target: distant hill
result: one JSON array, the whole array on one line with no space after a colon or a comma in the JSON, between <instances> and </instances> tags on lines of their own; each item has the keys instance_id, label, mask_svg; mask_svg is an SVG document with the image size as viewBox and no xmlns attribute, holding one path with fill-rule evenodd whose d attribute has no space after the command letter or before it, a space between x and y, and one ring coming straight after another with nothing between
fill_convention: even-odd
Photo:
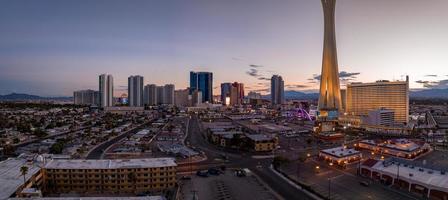
<instances>
[{"instance_id":1,"label":"distant hill","mask_svg":"<svg viewBox=\"0 0 448 200\"><path fill-rule=\"evenodd\" d=\"M284 92L285 94L285 99L290 100L309 100L318 99L318 93L307 93L299 91L289 90L288 90ZM268 95L263 95L263 98L266 99L271 99L270 94L266 94Z\"/></svg>"},{"instance_id":2,"label":"distant hill","mask_svg":"<svg viewBox=\"0 0 448 200\"><path fill-rule=\"evenodd\" d=\"M4 95L0 95L0 101L17 101L36 100L50 100L67 101L71 101L74 99L71 97L43 97L35 95L26 94L20 93L12 93L10 94Z\"/></svg>"},{"instance_id":3,"label":"distant hill","mask_svg":"<svg viewBox=\"0 0 448 200\"><path fill-rule=\"evenodd\" d=\"M410 93L410 97L413 98L439 98L448 99L448 88L446 89L425 89L417 91L411 91Z\"/></svg>"},{"instance_id":4,"label":"distant hill","mask_svg":"<svg viewBox=\"0 0 448 200\"><path fill-rule=\"evenodd\" d=\"M410 98L423 99L433 98L442 99L448 99L448 89L424 89L422 90L414 91L410 90ZM285 99L290 100L317 100L320 94L316 93L307 93L299 91L287 90L289 91L285 91ZM264 99L270 99L270 94L268 94L263 96Z\"/></svg>"}]
</instances>

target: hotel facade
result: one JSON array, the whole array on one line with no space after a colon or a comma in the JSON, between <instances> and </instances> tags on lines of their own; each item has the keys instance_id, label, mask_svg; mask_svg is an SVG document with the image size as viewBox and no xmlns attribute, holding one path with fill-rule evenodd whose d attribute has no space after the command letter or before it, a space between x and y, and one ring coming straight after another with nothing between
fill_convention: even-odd
<instances>
[{"instance_id":1,"label":"hotel facade","mask_svg":"<svg viewBox=\"0 0 448 200\"><path fill-rule=\"evenodd\" d=\"M386 109L394 111L394 123L408 123L409 113L409 79L407 76L405 81L379 81L372 83L352 83L347 85L346 98L346 112L350 115L368 115L370 110Z\"/></svg>"},{"instance_id":2,"label":"hotel facade","mask_svg":"<svg viewBox=\"0 0 448 200\"><path fill-rule=\"evenodd\" d=\"M174 188L176 184L176 171L177 165L172 158L152 158L150 159L107 160L50 160L43 166L42 171L45 183L44 191L47 193L74 193L103 194L138 193L150 191L162 191L168 189Z\"/></svg>"}]
</instances>

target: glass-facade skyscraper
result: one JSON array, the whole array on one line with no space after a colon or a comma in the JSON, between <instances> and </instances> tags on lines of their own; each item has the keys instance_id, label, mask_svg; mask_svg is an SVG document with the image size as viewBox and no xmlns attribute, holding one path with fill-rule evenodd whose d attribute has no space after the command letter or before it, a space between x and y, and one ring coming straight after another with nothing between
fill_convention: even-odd
<instances>
[{"instance_id":1,"label":"glass-facade skyscraper","mask_svg":"<svg viewBox=\"0 0 448 200\"><path fill-rule=\"evenodd\" d=\"M202 102L208 102L212 103L213 101L213 73L209 72L195 72L191 71L190 74L190 94L191 94L195 91L200 91L202 94Z\"/></svg>"}]
</instances>

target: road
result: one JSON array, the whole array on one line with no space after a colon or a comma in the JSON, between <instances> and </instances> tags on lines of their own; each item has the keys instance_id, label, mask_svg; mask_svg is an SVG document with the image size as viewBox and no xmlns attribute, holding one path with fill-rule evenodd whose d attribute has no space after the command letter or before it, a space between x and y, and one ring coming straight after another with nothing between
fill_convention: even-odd
<instances>
[{"instance_id":1,"label":"road","mask_svg":"<svg viewBox=\"0 0 448 200\"><path fill-rule=\"evenodd\" d=\"M74 130L70 130L55 134L46 136L41 138L36 139L24 142L17 144L13 144L14 147L17 148L26 146L30 144L37 143L47 139L52 139L60 136L65 135L72 133L75 133L88 128L92 127L91 124L90 126L86 126L78 128Z\"/></svg>"},{"instance_id":2,"label":"road","mask_svg":"<svg viewBox=\"0 0 448 200\"><path fill-rule=\"evenodd\" d=\"M230 151L225 151L213 145L208 143L203 136L200 129L199 125L199 121L197 117L193 115L189 122L187 141L189 141L191 146L198 148L202 151L207 155L208 158L209 159L199 164L204 164L214 162L217 158L221 158L224 151L228 158L228 162L225 162L226 166L231 167L248 168L254 173L273 190L279 195L285 199L301 199L305 200L312 199L305 193L297 189L269 169L270 163L271 165L272 158L264 159L254 159L249 153L243 154L236 154Z\"/></svg>"},{"instance_id":3,"label":"road","mask_svg":"<svg viewBox=\"0 0 448 200\"><path fill-rule=\"evenodd\" d=\"M124 138L128 136L136 133L142 128L148 124L149 123L144 123L123 133L114 138L102 143L99 145L98 145L91 150L86 157L86 159L102 159L102 156L106 149L110 147L112 145Z\"/></svg>"}]
</instances>

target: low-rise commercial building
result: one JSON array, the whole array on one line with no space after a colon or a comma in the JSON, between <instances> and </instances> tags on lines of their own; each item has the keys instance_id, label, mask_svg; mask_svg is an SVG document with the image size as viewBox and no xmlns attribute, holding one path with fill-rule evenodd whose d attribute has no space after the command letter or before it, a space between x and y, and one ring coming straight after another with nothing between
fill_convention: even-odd
<instances>
[{"instance_id":1,"label":"low-rise commercial building","mask_svg":"<svg viewBox=\"0 0 448 200\"><path fill-rule=\"evenodd\" d=\"M387 185L391 185L397 188L434 200L443 200L448 199L448 180L447 169L433 169L418 163L396 158L391 158L383 161L380 160L368 159L361 165L361 175L383 183Z\"/></svg>"},{"instance_id":2,"label":"low-rise commercial building","mask_svg":"<svg viewBox=\"0 0 448 200\"><path fill-rule=\"evenodd\" d=\"M319 157L325 159L327 162L337 164L341 166L344 166L351 163L358 161L362 158L362 153L354 149L342 147L337 147L335 148L325 149L320 151L319 153Z\"/></svg>"},{"instance_id":3,"label":"low-rise commercial building","mask_svg":"<svg viewBox=\"0 0 448 200\"><path fill-rule=\"evenodd\" d=\"M277 146L278 144L278 140L277 138L270 135L264 134L246 134L245 136L247 137L249 146L250 146L250 149L256 152L263 152L270 151L274 150Z\"/></svg>"},{"instance_id":4,"label":"low-rise commercial building","mask_svg":"<svg viewBox=\"0 0 448 200\"><path fill-rule=\"evenodd\" d=\"M423 142L419 143L406 139L394 139L390 140L382 141L367 140L363 140L358 143L359 148L367 149L377 153L383 154L387 154L395 157L399 157L409 159L414 159L420 155L427 152L431 150L431 148L429 144Z\"/></svg>"},{"instance_id":5,"label":"low-rise commercial building","mask_svg":"<svg viewBox=\"0 0 448 200\"><path fill-rule=\"evenodd\" d=\"M6 160L0 162L0 199L7 199L12 196L21 196L22 190L29 188L38 188L42 186L43 180L42 174L40 172L40 167L38 162L34 162L32 159L28 159L19 157L17 158L10 158ZM26 167L26 172L23 176L21 169L22 167Z\"/></svg>"}]
</instances>

